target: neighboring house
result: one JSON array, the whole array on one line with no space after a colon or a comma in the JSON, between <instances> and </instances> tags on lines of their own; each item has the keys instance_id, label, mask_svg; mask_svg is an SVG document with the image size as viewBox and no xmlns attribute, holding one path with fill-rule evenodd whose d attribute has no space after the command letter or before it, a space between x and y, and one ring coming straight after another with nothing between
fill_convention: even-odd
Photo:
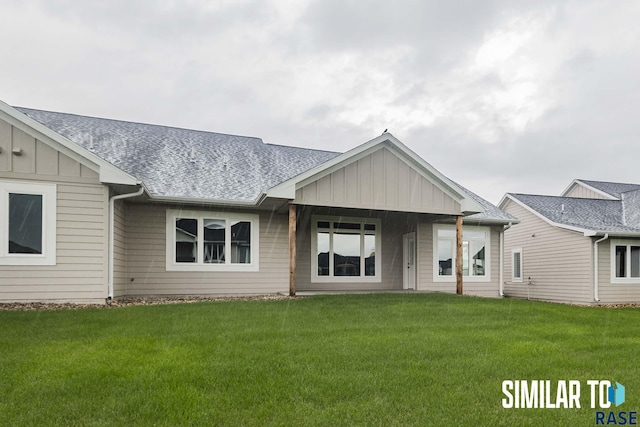
<instances>
[{"instance_id":1,"label":"neighboring house","mask_svg":"<svg viewBox=\"0 0 640 427\"><path fill-rule=\"evenodd\" d=\"M505 232L505 295L515 297L583 304L640 302L640 185L575 179L560 196L550 196L507 193L498 206L520 219L520 224L514 226Z\"/></svg>"},{"instance_id":2,"label":"neighboring house","mask_svg":"<svg viewBox=\"0 0 640 427\"><path fill-rule=\"evenodd\" d=\"M61 300L104 302L106 298L139 295L234 295L302 291L371 290L414 290L456 292L456 218L464 216L462 253L464 293L499 297L501 290L501 239L504 226L517 220L448 179L390 134L384 134L345 153L323 151L266 144L254 138L11 107L0 102L0 301Z\"/></svg>"}]
</instances>

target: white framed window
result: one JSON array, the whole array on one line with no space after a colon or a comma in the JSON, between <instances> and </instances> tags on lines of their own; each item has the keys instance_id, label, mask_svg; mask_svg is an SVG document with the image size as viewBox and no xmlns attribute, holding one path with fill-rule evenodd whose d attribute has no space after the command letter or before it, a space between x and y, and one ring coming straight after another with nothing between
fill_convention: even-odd
<instances>
[{"instance_id":1,"label":"white framed window","mask_svg":"<svg viewBox=\"0 0 640 427\"><path fill-rule=\"evenodd\" d=\"M512 250L512 282L523 282L523 265L522 248L517 248Z\"/></svg>"},{"instance_id":2,"label":"white framed window","mask_svg":"<svg viewBox=\"0 0 640 427\"><path fill-rule=\"evenodd\" d=\"M31 183L0 180L0 265L56 265L56 204L57 188L56 184L42 183Z\"/></svg>"},{"instance_id":3,"label":"white framed window","mask_svg":"<svg viewBox=\"0 0 640 427\"><path fill-rule=\"evenodd\" d=\"M621 240L611 239L611 279L612 283L640 283L640 240Z\"/></svg>"},{"instance_id":4,"label":"white framed window","mask_svg":"<svg viewBox=\"0 0 640 427\"><path fill-rule=\"evenodd\" d=\"M464 280L475 282L481 282L490 281L490 228L486 227L472 226L474 227L463 227L463 243L462 247L463 257L462 263ZM434 273L434 281L439 282L455 281L456 250L456 233L455 226L450 225L434 224L433 231L433 241L434 249L433 253Z\"/></svg>"},{"instance_id":5,"label":"white framed window","mask_svg":"<svg viewBox=\"0 0 640 427\"><path fill-rule=\"evenodd\" d=\"M259 214L247 214L168 209L166 213L166 271L259 271Z\"/></svg>"},{"instance_id":6,"label":"white framed window","mask_svg":"<svg viewBox=\"0 0 640 427\"><path fill-rule=\"evenodd\" d=\"M312 216L311 249L312 282L381 282L381 221L375 218L365 218Z\"/></svg>"}]
</instances>

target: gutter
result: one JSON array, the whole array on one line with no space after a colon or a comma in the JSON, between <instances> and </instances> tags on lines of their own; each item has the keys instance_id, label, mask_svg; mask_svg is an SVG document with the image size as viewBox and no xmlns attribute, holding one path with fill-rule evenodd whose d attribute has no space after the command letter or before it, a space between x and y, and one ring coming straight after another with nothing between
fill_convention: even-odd
<instances>
[{"instance_id":1,"label":"gutter","mask_svg":"<svg viewBox=\"0 0 640 427\"><path fill-rule=\"evenodd\" d=\"M606 233L602 238L594 242L594 298L595 302L600 302L599 293L599 280L598 276L599 272L598 265L598 244L608 239L610 234Z\"/></svg>"},{"instance_id":2,"label":"gutter","mask_svg":"<svg viewBox=\"0 0 640 427\"><path fill-rule=\"evenodd\" d=\"M144 191L144 187L142 185L137 192L133 193L123 194L114 196L109 199L109 240L108 244L109 248L108 287L108 300L113 300L113 293L114 281L113 279L114 273L114 209L115 201L127 198L136 197L142 195Z\"/></svg>"},{"instance_id":3,"label":"gutter","mask_svg":"<svg viewBox=\"0 0 640 427\"><path fill-rule=\"evenodd\" d=\"M499 265L500 270L499 277L500 275L499 292L500 297L504 297L504 232L508 230L508 229L512 227L512 222L509 222L507 225L503 226L503 229L500 234L500 239L499 244L500 248L500 254Z\"/></svg>"}]
</instances>

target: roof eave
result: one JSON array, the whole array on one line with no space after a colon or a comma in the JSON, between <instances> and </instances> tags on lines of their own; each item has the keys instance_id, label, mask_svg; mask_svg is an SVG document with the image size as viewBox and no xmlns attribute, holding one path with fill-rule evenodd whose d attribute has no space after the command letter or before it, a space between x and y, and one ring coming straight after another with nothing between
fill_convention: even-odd
<instances>
[{"instance_id":1,"label":"roof eave","mask_svg":"<svg viewBox=\"0 0 640 427\"><path fill-rule=\"evenodd\" d=\"M54 131L2 101L0 101L0 119L4 119L14 126L27 133L31 134L35 131L37 139L49 144L53 143L58 146L55 148L99 174L100 182L107 184L140 185L141 181L106 161L93 153Z\"/></svg>"},{"instance_id":2,"label":"roof eave","mask_svg":"<svg viewBox=\"0 0 640 427\"><path fill-rule=\"evenodd\" d=\"M331 173L333 168L339 168L345 161L367 155L380 145L384 144L393 151L398 151L425 170L438 187L446 193L458 200L461 205L461 211L466 214L471 214L484 212L482 205L471 198L457 185L421 158L390 133L385 133L336 157L273 187L267 191L267 197L280 198L293 200L296 196L296 189L300 186L304 186L306 182L321 173Z\"/></svg>"}]
</instances>

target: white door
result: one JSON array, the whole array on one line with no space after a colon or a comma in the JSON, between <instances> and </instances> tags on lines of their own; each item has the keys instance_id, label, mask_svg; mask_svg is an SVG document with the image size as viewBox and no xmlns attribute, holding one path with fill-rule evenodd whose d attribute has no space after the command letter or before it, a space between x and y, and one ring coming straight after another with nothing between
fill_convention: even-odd
<instances>
[{"instance_id":1,"label":"white door","mask_svg":"<svg viewBox=\"0 0 640 427\"><path fill-rule=\"evenodd\" d=\"M404 269L403 280L403 289L416 289L416 242L415 233L408 233L403 236L403 265Z\"/></svg>"}]
</instances>

